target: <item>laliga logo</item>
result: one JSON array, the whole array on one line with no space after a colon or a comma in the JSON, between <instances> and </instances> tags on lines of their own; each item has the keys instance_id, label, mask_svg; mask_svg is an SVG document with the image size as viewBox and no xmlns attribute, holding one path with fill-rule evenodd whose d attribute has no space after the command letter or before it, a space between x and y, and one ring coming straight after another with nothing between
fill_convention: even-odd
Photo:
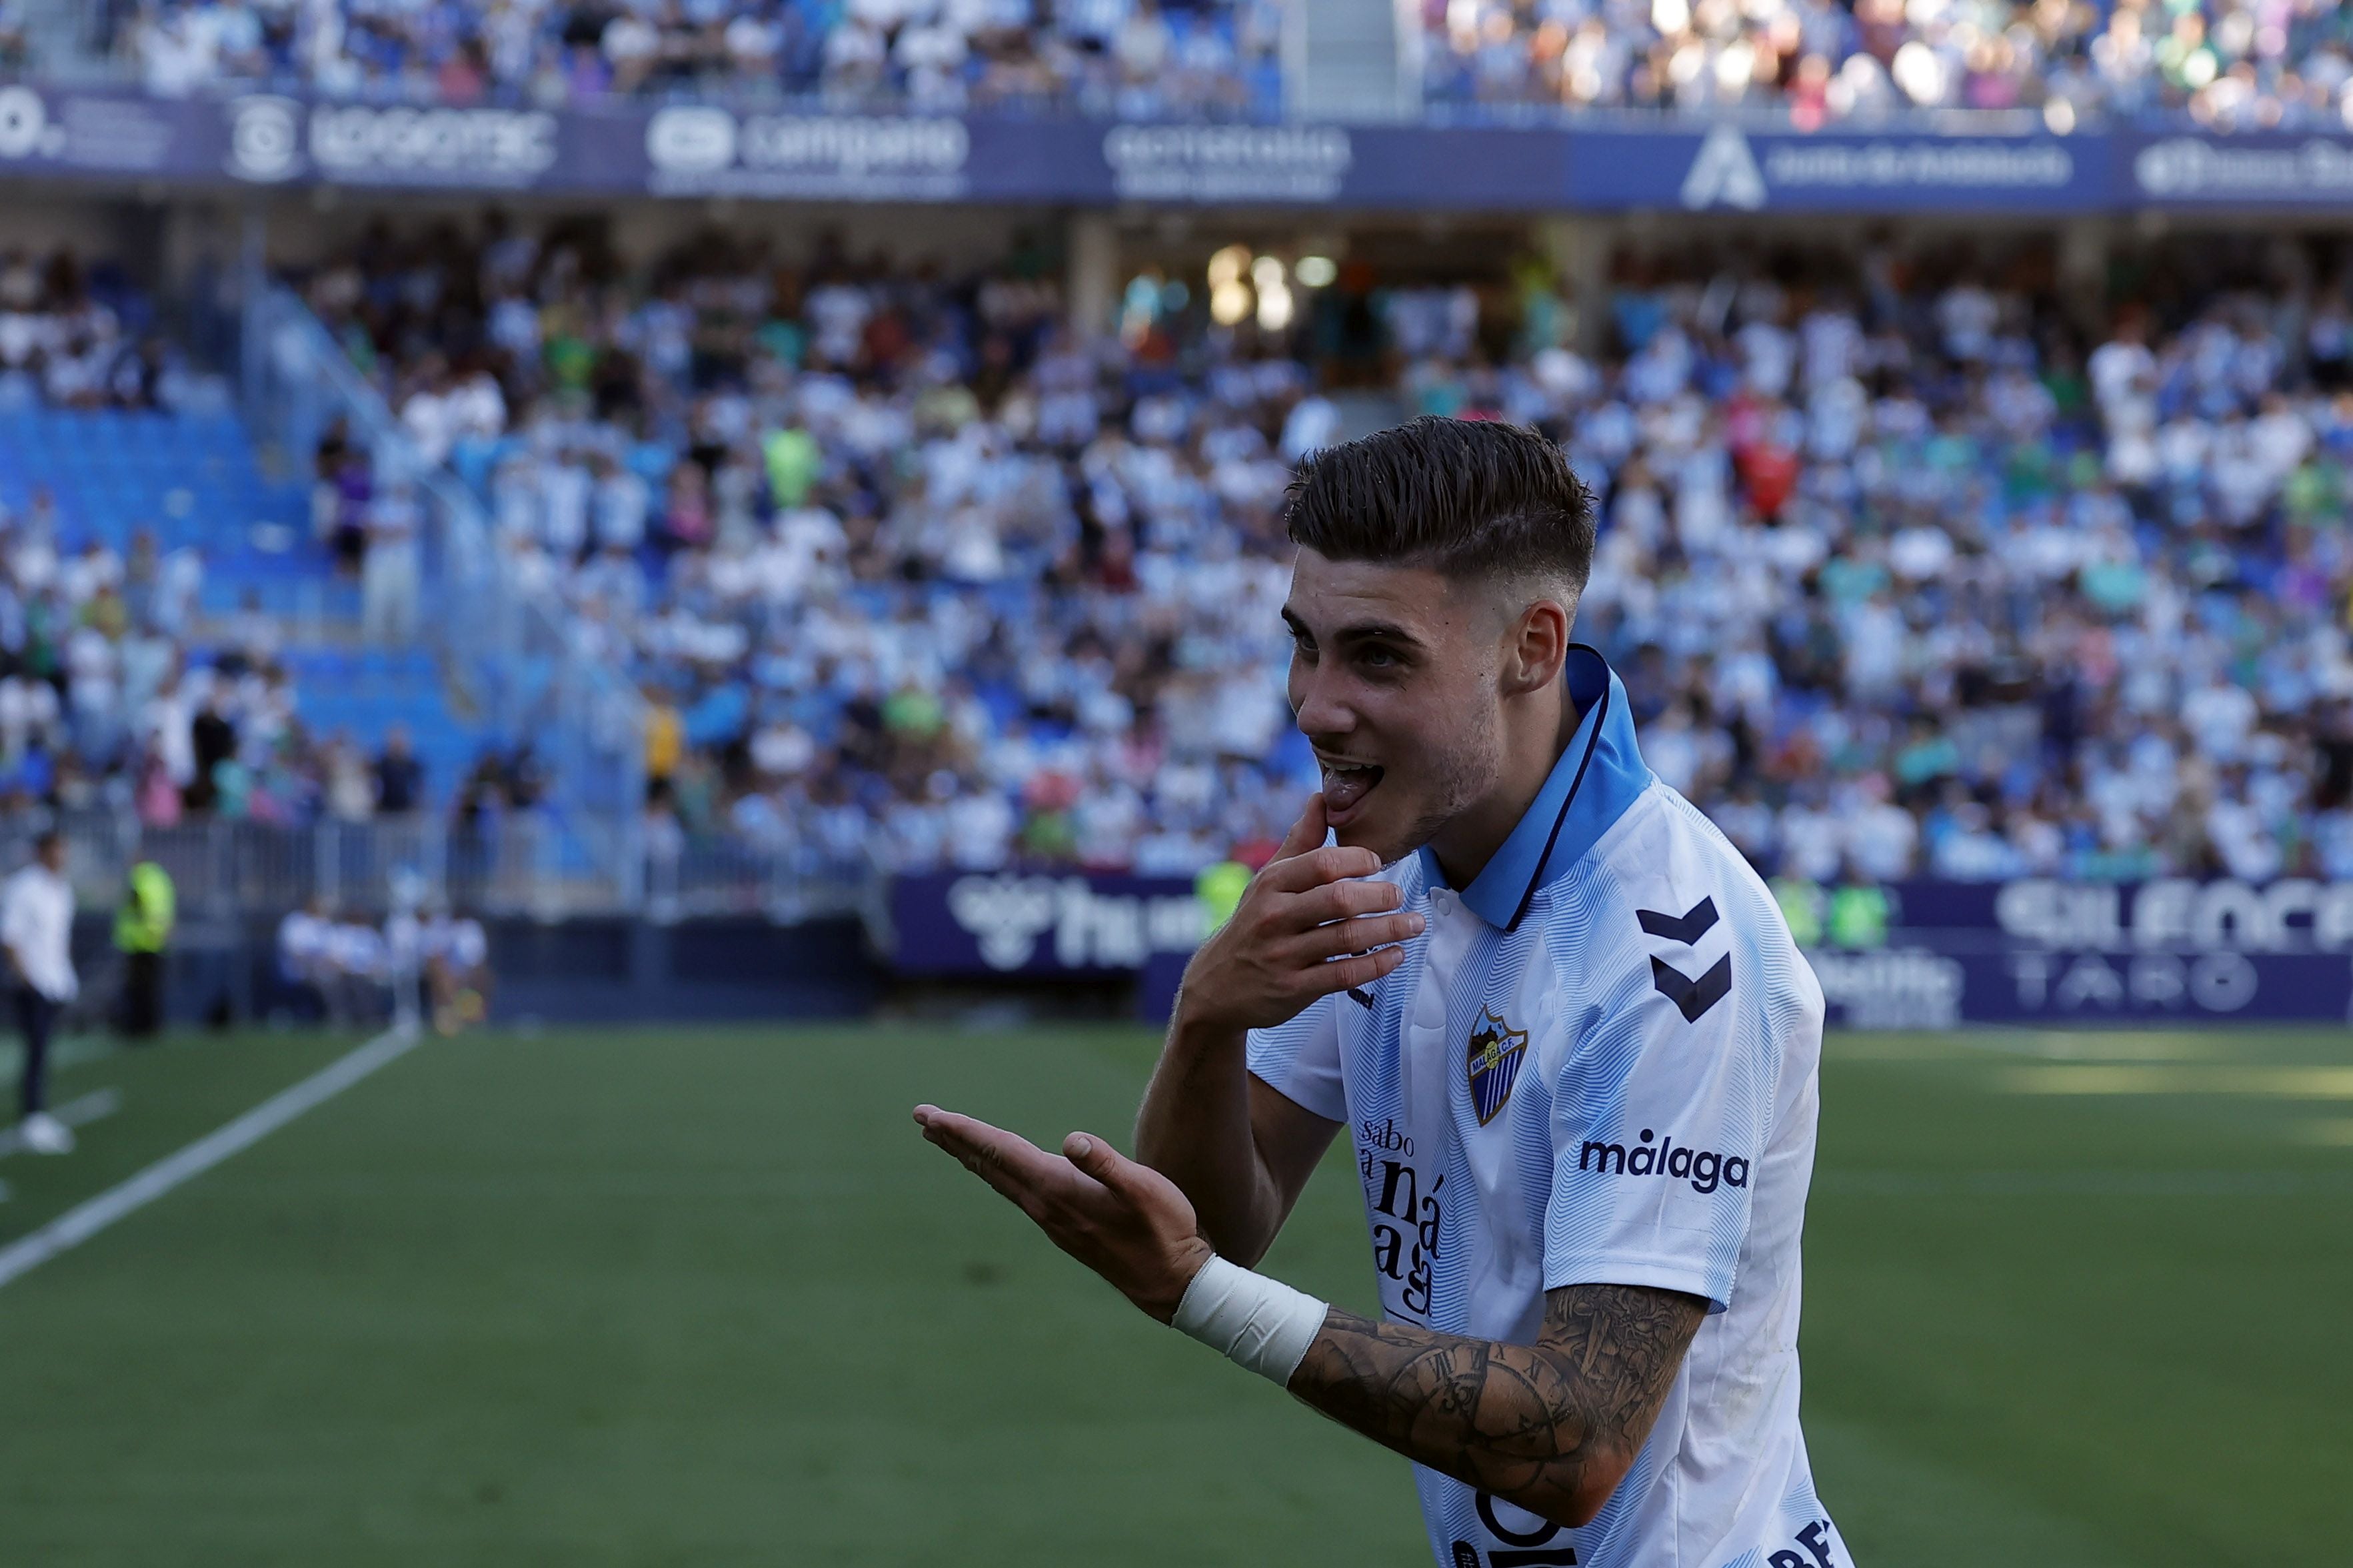
<instances>
[{"instance_id":1,"label":"laliga logo","mask_svg":"<svg viewBox=\"0 0 2353 1568\"><path fill-rule=\"evenodd\" d=\"M0 88L0 159L22 159L38 154L54 155L61 149L66 136L61 127L49 125L44 100L35 90L23 87Z\"/></svg>"},{"instance_id":2,"label":"laliga logo","mask_svg":"<svg viewBox=\"0 0 2353 1568\"><path fill-rule=\"evenodd\" d=\"M1751 211L1765 206L1767 197L1766 183L1745 134L1733 125L1718 125L1705 136L1680 189L1680 201L1686 209L1697 210L1718 205Z\"/></svg>"},{"instance_id":3,"label":"laliga logo","mask_svg":"<svg viewBox=\"0 0 2353 1568\"><path fill-rule=\"evenodd\" d=\"M948 893L948 909L957 924L976 938L981 957L991 968L1007 971L1021 968L1034 953L1038 938L1057 922L1058 900L1055 885L1050 879L1008 875L965 877L952 884Z\"/></svg>"},{"instance_id":4,"label":"laliga logo","mask_svg":"<svg viewBox=\"0 0 2353 1568\"><path fill-rule=\"evenodd\" d=\"M292 100L269 95L241 97L231 104L227 171L235 176L259 184L286 180L298 173L301 163L300 119L301 106Z\"/></svg>"}]
</instances>

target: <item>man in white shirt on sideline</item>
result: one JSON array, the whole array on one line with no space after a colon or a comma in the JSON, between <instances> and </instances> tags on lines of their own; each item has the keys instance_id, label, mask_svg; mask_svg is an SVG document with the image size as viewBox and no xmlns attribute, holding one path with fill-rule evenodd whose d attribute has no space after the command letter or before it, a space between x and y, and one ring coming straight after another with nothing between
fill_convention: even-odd
<instances>
[{"instance_id":1,"label":"man in white shirt on sideline","mask_svg":"<svg viewBox=\"0 0 2353 1568\"><path fill-rule=\"evenodd\" d=\"M1316 455L1293 483L1286 526L1299 551L1283 616L1294 641L1288 699L1323 767L1324 789L1187 971L1129 1162L1102 1139L1073 1131L1057 1157L976 1121L923 1105L917 1123L1136 1305L1412 1461L1432 1553L1442 1568L1850 1568L1852 1560L1817 1495L1799 1419L1799 1236L1814 1152L1823 996L1767 889L1719 831L1641 762L1625 690L1598 653L1568 638L1593 552L1592 500L1551 442L1504 424L1424 418ZM1382 1313L1361 1319L1251 1271L1343 1128L1354 1147Z\"/></svg>"},{"instance_id":2,"label":"man in white shirt on sideline","mask_svg":"<svg viewBox=\"0 0 2353 1568\"><path fill-rule=\"evenodd\" d=\"M49 829L37 837L34 860L0 885L0 950L5 950L15 991L15 1009L25 1043L20 1095L22 1119L19 1131L25 1147L37 1153L69 1153L75 1142L71 1131L45 1110L48 1047L58 1014L78 995L78 978L70 958L70 936L75 910L74 891L64 876L65 845L60 834Z\"/></svg>"}]
</instances>

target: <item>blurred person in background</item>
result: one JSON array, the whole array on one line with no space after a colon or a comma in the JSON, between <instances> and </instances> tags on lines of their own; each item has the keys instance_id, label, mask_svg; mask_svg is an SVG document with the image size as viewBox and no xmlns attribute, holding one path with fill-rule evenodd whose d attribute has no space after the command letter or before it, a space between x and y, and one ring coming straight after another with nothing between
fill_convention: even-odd
<instances>
[{"instance_id":1,"label":"blurred person in background","mask_svg":"<svg viewBox=\"0 0 2353 1568\"><path fill-rule=\"evenodd\" d=\"M50 828L37 838L34 859L0 886L0 951L5 951L13 977L16 1013L25 1047L20 1085L21 1134L24 1146L38 1153L60 1154L71 1152L75 1142L71 1131L46 1110L47 1067L52 1032L59 1012L77 996L79 984L70 958L70 935L75 909L74 891L64 875L66 847L61 835Z\"/></svg>"},{"instance_id":2,"label":"blurred person in background","mask_svg":"<svg viewBox=\"0 0 2353 1568\"><path fill-rule=\"evenodd\" d=\"M387 732L385 747L374 764L375 812L381 816L401 816L416 811L422 802L423 765L414 753L406 726L396 724Z\"/></svg>"},{"instance_id":3,"label":"blurred person in background","mask_svg":"<svg viewBox=\"0 0 2353 1568\"><path fill-rule=\"evenodd\" d=\"M330 1022L340 1027L372 1022L381 1015L386 998L385 984L389 971L389 956L384 933L355 913L333 921L325 938L326 989Z\"/></svg>"},{"instance_id":4,"label":"blurred person in background","mask_svg":"<svg viewBox=\"0 0 2353 1568\"><path fill-rule=\"evenodd\" d=\"M480 922L469 915L455 915L444 905L436 907L425 925L422 940L427 995L433 1028L443 1037L455 1036L463 1026L484 1020L492 982L488 962L487 939Z\"/></svg>"},{"instance_id":5,"label":"blurred person in background","mask_svg":"<svg viewBox=\"0 0 2353 1568\"><path fill-rule=\"evenodd\" d=\"M190 811L211 811L219 798L218 766L235 757L238 744L235 724L220 712L216 695L208 688L189 726L193 773L183 791L184 806Z\"/></svg>"},{"instance_id":6,"label":"blurred person in background","mask_svg":"<svg viewBox=\"0 0 2353 1568\"><path fill-rule=\"evenodd\" d=\"M297 1005L299 1015L307 1021L329 1016L332 982L331 938L333 927L330 907L323 899L314 896L299 908L289 912L280 922L276 938L276 956L280 981Z\"/></svg>"},{"instance_id":7,"label":"blurred person in background","mask_svg":"<svg viewBox=\"0 0 2353 1568\"><path fill-rule=\"evenodd\" d=\"M365 514L365 552L362 569L363 637L370 643L401 646L413 642L417 635L420 585L419 541L422 515L412 486L405 479L388 483L368 504Z\"/></svg>"},{"instance_id":8,"label":"blurred person in background","mask_svg":"<svg viewBox=\"0 0 2353 1568\"><path fill-rule=\"evenodd\" d=\"M125 1037L134 1041L152 1040L162 1024L163 957L175 921L175 888L168 873L153 859L142 859L129 869L123 901L116 912L114 941L125 962L121 1024Z\"/></svg>"}]
</instances>

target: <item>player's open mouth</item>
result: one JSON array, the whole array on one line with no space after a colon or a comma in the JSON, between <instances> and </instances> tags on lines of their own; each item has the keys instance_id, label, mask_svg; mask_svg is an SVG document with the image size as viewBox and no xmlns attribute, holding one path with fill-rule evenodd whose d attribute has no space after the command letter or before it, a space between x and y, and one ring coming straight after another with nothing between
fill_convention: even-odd
<instances>
[{"instance_id":1,"label":"player's open mouth","mask_svg":"<svg viewBox=\"0 0 2353 1568\"><path fill-rule=\"evenodd\" d=\"M1322 774L1326 822L1333 826L1342 826L1363 799L1379 784L1386 771L1378 765L1345 763L1322 758Z\"/></svg>"}]
</instances>

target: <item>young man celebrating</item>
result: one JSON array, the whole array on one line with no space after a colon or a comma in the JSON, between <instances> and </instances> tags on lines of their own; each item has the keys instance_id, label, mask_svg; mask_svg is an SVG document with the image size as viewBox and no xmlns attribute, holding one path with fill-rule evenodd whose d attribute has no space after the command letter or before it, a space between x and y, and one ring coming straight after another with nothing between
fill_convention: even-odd
<instances>
[{"instance_id":1,"label":"young man celebrating","mask_svg":"<svg viewBox=\"0 0 2353 1568\"><path fill-rule=\"evenodd\" d=\"M1287 521L1299 553L1284 616L1295 641L1289 699L1324 767L1324 789L1186 973L1167 1041L1139 1119L1137 1163L1079 1132L1053 1157L1011 1134L926 1105L918 1123L1134 1302L1412 1460L1433 1552L1443 1568L1832 1568L1849 1559L1814 1490L1798 1418L1799 1238L1815 1141L1822 996L1766 888L1701 814L1643 767L1623 689L1598 654L1568 640L1594 544L1591 499L1549 441L1503 425L1427 419L1317 455L1294 480ZM1354 1142L1384 1317L1367 1321L1251 1272L1340 1129Z\"/></svg>"}]
</instances>

